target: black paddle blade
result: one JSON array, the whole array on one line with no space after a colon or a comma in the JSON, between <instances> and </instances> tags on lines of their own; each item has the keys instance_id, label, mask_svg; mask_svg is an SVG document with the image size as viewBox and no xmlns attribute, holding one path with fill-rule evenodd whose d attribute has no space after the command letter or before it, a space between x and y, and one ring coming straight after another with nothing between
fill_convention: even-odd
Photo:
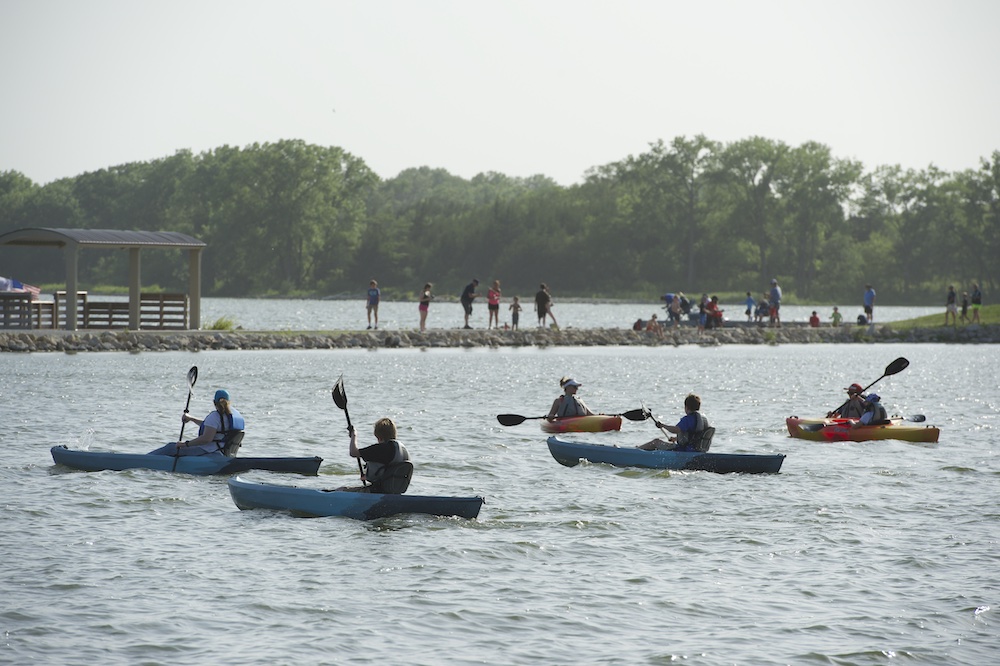
<instances>
[{"instance_id":1,"label":"black paddle blade","mask_svg":"<svg viewBox=\"0 0 1000 666\"><path fill-rule=\"evenodd\" d=\"M332 390L332 399L339 408L346 411L347 407L347 398L342 376L337 381Z\"/></svg>"},{"instance_id":2,"label":"black paddle blade","mask_svg":"<svg viewBox=\"0 0 1000 666\"><path fill-rule=\"evenodd\" d=\"M899 373L908 367L909 362L906 358L900 357L895 360L886 367L884 376L890 376Z\"/></svg>"},{"instance_id":3,"label":"black paddle blade","mask_svg":"<svg viewBox=\"0 0 1000 666\"><path fill-rule=\"evenodd\" d=\"M926 416L922 414L916 414L906 418L905 420L918 423L926 421Z\"/></svg>"},{"instance_id":4,"label":"black paddle blade","mask_svg":"<svg viewBox=\"0 0 1000 666\"><path fill-rule=\"evenodd\" d=\"M189 388L193 388L197 380L198 374L198 370L197 366L192 366L189 370L187 374L187 380Z\"/></svg>"},{"instance_id":5,"label":"black paddle blade","mask_svg":"<svg viewBox=\"0 0 1000 666\"><path fill-rule=\"evenodd\" d=\"M501 425L508 426L514 426L523 423L527 417L515 414L500 414L496 416L498 421Z\"/></svg>"},{"instance_id":6,"label":"black paddle blade","mask_svg":"<svg viewBox=\"0 0 1000 666\"><path fill-rule=\"evenodd\" d=\"M638 408L624 412L620 416L631 421L642 421L650 418L651 414L642 408Z\"/></svg>"}]
</instances>

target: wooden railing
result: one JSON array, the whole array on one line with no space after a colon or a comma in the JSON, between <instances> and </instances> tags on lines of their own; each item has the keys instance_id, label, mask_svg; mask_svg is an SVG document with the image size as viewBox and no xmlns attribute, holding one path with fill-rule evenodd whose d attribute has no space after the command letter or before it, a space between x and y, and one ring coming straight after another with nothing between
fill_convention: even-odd
<instances>
[{"instance_id":1,"label":"wooden railing","mask_svg":"<svg viewBox=\"0 0 1000 666\"><path fill-rule=\"evenodd\" d=\"M57 291L54 301L31 301L28 294L0 294L0 328L24 328L47 329L66 328L66 291ZM140 295L139 329L154 329L187 330L189 325L189 306L187 294L169 294L149 293ZM91 300L86 292L77 292L77 315L78 329L129 329L129 303L125 301L101 301Z\"/></svg>"}]
</instances>

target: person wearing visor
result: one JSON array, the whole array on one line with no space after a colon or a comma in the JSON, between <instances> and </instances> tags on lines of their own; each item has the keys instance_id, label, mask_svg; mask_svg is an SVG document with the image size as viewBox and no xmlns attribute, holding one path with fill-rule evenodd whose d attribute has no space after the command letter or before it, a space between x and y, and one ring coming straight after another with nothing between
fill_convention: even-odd
<instances>
[{"instance_id":1,"label":"person wearing visor","mask_svg":"<svg viewBox=\"0 0 1000 666\"><path fill-rule=\"evenodd\" d=\"M185 412L182 416L183 423L194 422L199 426L199 433L197 437L181 442L172 442L151 452L151 455L192 456L216 453L223 449L227 432L245 430L245 420L238 410L232 406L229 391L220 388L214 395L214 410L201 420Z\"/></svg>"},{"instance_id":2,"label":"person wearing visor","mask_svg":"<svg viewBox=\"0 0 1000 666\"><path fill-rule=\"evenodd\" d=\"M845 389L848 395L848 399L842 406L835 410L827 413L827 418L842 418L859 419L865 413L866 407L865 397L862 394L862 388L859 384L854 383Z\"/></svg>"},{"instance_id":3,"label":"person wearing visor","mask_svg":"<svg viewBox=\"0 0 1000 666\"><path fill-rule=\"evenodd\" d=\"M565 393L554 400L546 419L550 421L556 418L565 417L593 415L593 413L586 405L583 401L575 396L581 384L572 378L564 377L560 381L560 385Z\"/></svg>"}]
</instances>

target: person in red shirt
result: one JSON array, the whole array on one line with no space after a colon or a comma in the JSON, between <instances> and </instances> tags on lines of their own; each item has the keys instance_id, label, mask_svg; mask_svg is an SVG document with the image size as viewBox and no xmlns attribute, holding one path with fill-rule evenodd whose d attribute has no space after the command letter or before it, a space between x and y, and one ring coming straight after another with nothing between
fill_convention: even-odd
<instances>
[{"instance_id":1,"label":"person in red shirt","mask_svg":"<svg viewBox=\"0 0 1000 666\"><path fill-rule=\"evenodd\" d=\"M812 327L820 327L820 320L816 311L812 311L812 314L809 320L809 325Z\"/></svg>"}]
</instances>

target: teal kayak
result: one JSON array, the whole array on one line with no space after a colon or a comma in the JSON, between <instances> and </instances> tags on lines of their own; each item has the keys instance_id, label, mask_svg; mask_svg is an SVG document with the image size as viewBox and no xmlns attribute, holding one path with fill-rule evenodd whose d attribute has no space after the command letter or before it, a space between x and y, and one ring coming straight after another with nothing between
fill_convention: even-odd
<instances>
[{"instance_id":1,"label":"teal kayak","mask_svg":"<svg viewBox=\"0 0 1000 666\"><path fill-rule=\"evenodd\" d=\"M551 454L556 461L566 466L576 466L581 460L623 467L640 467L657 469L698 470L720 473L778 473L785 458L783 454L760 455L756 454L731 454L690 451L645 450L634 447L623 447L564 441L554 436L548 438L547 443Z\"/></svg>"},{"instance_id":2,"label":"teal kayak","mask_svg":"<svg viewBox=\"0 0 1000 666\"><path fill-rule=\"evenodd\" d=\"M322 457L228 457L220 453L197 456L175 456L73 450L65 446L51 447L51 454L55 463L76 469L87 471L146 469L201 475L226 475L254 470L296 473L317 476Z\"/></svg>"},{"instance_id":3,"label":"teal kayak","mask_svg":"<svg viewBox=\"0 0 1000 666\"><path fill-rule=\"evenodd\" d=\"M338 516L361 520L369 520L401 514L426 514L438 516L454 516L470 519L476 518L485 499L480 497L422 496L417 495L366 493L302 488L262 483L251 483L237 477L227 481L234 504L241 510L264 509L283 511L302 517L319 517Z\"/></svg>"}]
</instances>

